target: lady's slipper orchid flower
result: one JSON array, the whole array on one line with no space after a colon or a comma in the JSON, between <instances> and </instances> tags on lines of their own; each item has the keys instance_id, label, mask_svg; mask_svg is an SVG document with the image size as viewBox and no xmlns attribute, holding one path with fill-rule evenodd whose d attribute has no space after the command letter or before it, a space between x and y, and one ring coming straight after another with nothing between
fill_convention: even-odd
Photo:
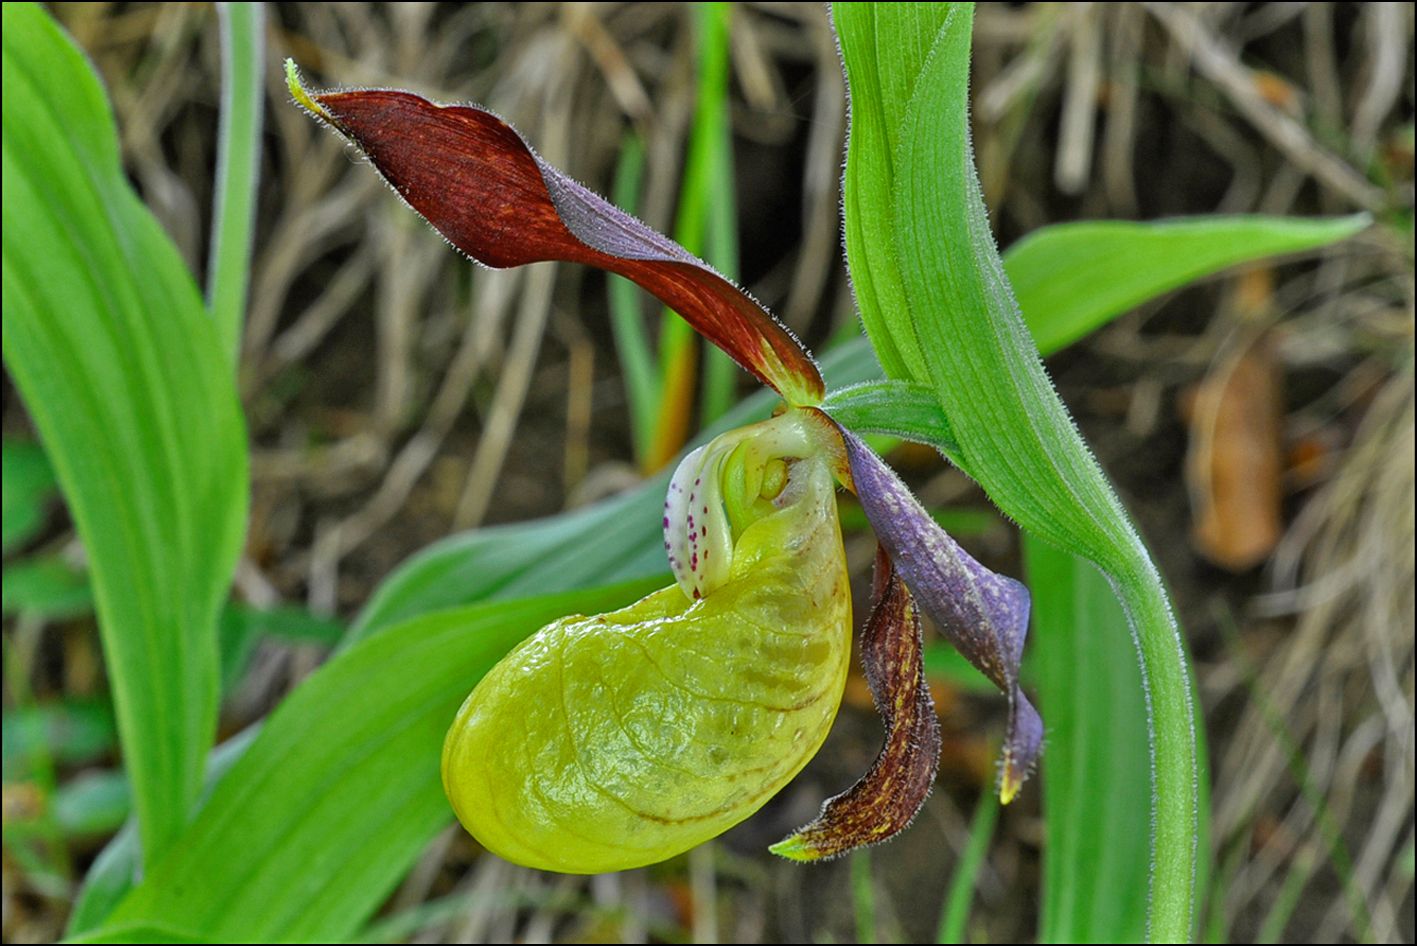
<instances>
[{"instance_id":1,"label":"lady's slipper orchid flower","mask_svg":"<svg viewBox=\"0 0 1417 946\"><path fill-rule=\"evenodd\" d=\"M490 850L524 865L580 874L653 864L690 848L747 818L791 780L821 747L840 704L849 659L852 612L833 481L855 492L880 541L871 609L860 644L867 678L888 734L873 767L850 790L826 802L819 817L771 849L794 860L816 860L889 838L912 821L933 783L940 749L939 728L923 673L919 606L954 645L1008 696L1010 710L999 775L1001 800L1013 799L1041 751L1042 721L1017 684L1030 607L1024 586L981 567L944 533L879 456L820 408L825 387L811 356L763 307L696 257L544 163L510 125L478 106L440 106L409 93L382 89L309 94L286 64L294 99L362 149L395 190L457 248L483 264L498 268L545 260L580 262L626 276L668 305L787 402L778 417L724 434L685 457L671 480L662 523L674 584L618 612L555 621L516 648L475 686L449 731L443 758L444 786L462 824Z\"/></svg>"}]
</instances>

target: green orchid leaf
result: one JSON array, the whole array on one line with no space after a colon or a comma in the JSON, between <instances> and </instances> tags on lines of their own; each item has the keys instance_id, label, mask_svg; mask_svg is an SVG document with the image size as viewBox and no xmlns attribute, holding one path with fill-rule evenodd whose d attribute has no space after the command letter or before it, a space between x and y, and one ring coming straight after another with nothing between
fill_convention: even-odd
<instances>
[{"instance_id":1,"label":"green orchid leaf","mask_svg":"<svg viewBox=\"0 0 1417 946\"><path fill-rule=\"evenodd\" d=\"M133 788L147 862L158 861L184 827L200 788L201 772L215 732L219 677L215 624L241 546L246 514L247 460L242 418L228 359L194 284L173 245L130 187L123 170L113 119L98 80L80 52L36 4L6 4L3 9L3 357L41 437L86 550L126 766Z\"/></svg>"},{"instance_id":2,"label":"green orchid leaf","mask_svg":"<svg viewBox=\"0 0 1417 946\"><path fill-rule=\"evenodd\" d=\"M447 727L469 688L516 643L540 626L564 614L620 606L649 591L651 584L643 581L615 587L444 611L416 618L367 637L322 666L285 700L221 781L175 849L151 869L108 920L112 926L168 924L217 941L344 941L354 935L411 865L428 841L453 819L439 777L438 759Z\"/></svg>"},{"instance_id":3,"label":"green orchid leaf","mask_svg":"<svg viewBox=\"0 0 1417 946\"><path fill-rule=\"evenodd\" d=\"M1145 935L1146 889L1138 880L1147 873L1150 858L1146 706L1141 670L1133 654L1127 617L1106 577L1086 561L1025 534L1023 547L1028 583L1034 595L1035 643L1025 667L1036 681L1039 698L1057 732L1075 735L1053 740L1043 774L1043 800L1046 838L1043 849L1044 879L1038 940L1050 943L1141 941ZM1207 778L1200 778L1202 838L1208 830ZM1205 890L1208 861L1200 859L1198 887ZM1197 718L1197 734L1204 735Z\"/></svg>"},{"instance_id":4,"label":"green orchid leaf","mask_svg":"<svg viewBox=\"0 0 1417 946\"><path fill-rule=\"evenodd\" d=\"M43 525L48 503L57 489L55 474L40 445L29 441L5 438L0 456L0 551L8 554L34 537Z\"/></svg>"},{"instance_id":5,"label":"green orchid leaf","mask_svg":"<svg viewBox=\"0 0 1417 946\"><path fill-rule=\"evenodd\" d=\"M1044 356L1073 343L1119 315L1163 293L1238 264L1315 249L1346 239L1369 225L1370 219L1365 213L1351 216L1315 219L1237 215L1170 219L1151 222L1089 221L1043 227L1012 245L1002 259L1025 321Z\"/></svg>"},{"instance_id":6,"label":"green orchid leaf","mask_svg":"<svg viewBox=\"0 0 1417 946\"><path fill-rule=\"evenodd\" d=\"M1043 849L1044 880L1039 933L1040 942L1140 942L1145 938L1146 888L1135 881L1149 871L1150 772L1136 760L1147 758L1146 707L1141 673L1131 647L1127 619L1105 577L1090 564L1028 536L1023 544L1028 582L1035 601L1033 645L1028 661L1036 680L1040 702L1058 734L1089 734L1089 738L1055 738L1050 743L1043 779L1046 843Z\"/></svg>"},{"instance_id":7,"label":"green orchid leaf","mask_svg":"<svg viewBox=\"0 0 1417 946\"><path fill-rule=\"evenodd\" d=\"M894 3L886 11L840 4L833 7L833 17L846 68L850 122L842 195L846 258L858 311L888 378L926 382L928 374L919 342L911 328L911 310L901 270L895 261L893 218L890 211L896 179L894 163L901 146L902 129L901 110L911 99L947 5L936 3Z\"/></svg>"},{"instance_id":8,"label":"green orchid leaf","mask_svg":"<svg viewBox=\"0 0 1417 946\"><path fill-rule=\"evenodd\" d=\"M882 434L932 446L954 462L959 463L958 446L950 435L948 420L933 389L927 385L908 381L883 380L866 382L831 391L821 408L842 426L863 433Z\"/></svg>"}]
</instances>

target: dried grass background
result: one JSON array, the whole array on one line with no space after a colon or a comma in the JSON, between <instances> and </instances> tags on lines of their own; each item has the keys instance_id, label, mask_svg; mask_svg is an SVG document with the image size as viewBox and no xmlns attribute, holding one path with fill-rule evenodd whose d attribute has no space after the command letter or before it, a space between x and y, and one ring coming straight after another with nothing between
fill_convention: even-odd
<instances>
[{"instance_id":1,"label":"dried grass background","mask_svg":"<svg viewBox=\"0 0 1417 946\"><path fill-rule=\"evenodd\" d=\"M974 117L980 171L1002 244L1051 221L1216 212L1323 214L1368 210L1384 225L1323 256L1216 281L1130 315L1049 362L1061 390L1159 555L1193 647L1211 746L1216 880L1206 924L1219 940L1413 941L1414 468L1412 175L1413 13L1410 3L981 4L976 30ZM529 518L596 500L637 479L600 276L547 264L501 274L473 268L394 198L352 152L289 103L278 62L293 55L315 84L399 86L445 101L479 101L510 119L550 162L606 194L626 127L642 132L649 156L640 216L663 231L671 226L694 93L690 12L681 4L271 4L268 23L268 103L255 263L240 374L253 448L253 517L237 593L256 605L288 601L347 617L401 559L454 529ZM848 863L804 869L772 859L762 848L862 771L880 737L870 712L847 709L823 756L769 811L721 840L661 867L592 879L540 875L487 857L457 829L436 840L385 910L408 941L840 942L858 935ZM854 320L839 251L838 188L845 121L842 76L823 7L806 3L741 3L732 22L733 107L744 282L817 349ZM96 62L113 100L131 177L196 272L204 272L220 76L214 12L207 4L54 4L54 12ZM1177 416L1186 388L1227 373L1262 337L1282 378L1282 434L1308 458L1286 464L1283 534L1263 566L1236 574L1206 564L1190 546L1186 453L1205 432ZM940 787L909 834L872 853L875 933L886 940L933 939L940 894L962 850L975 797L988 782L991 706L956 697L970 730L955 725ZM1036 789L1005 814L979 885L970 931L975 941L1029 941L1036 926L1039 826ZM103 691L92 625L18 626L7 620L6 705L17 673L38 696ZM223 709L226 732L267 713L324 655L271 642ZM4 939L41 942L59 935L72 892L39 887L6 850ZM968 482L930 457L901 457L931 502L983 502ZM995 529L972 544L1007 564L1014 538ZM22 407L6 381L5 432L26 430ZM102 838L69 851L76 882ZM60 522L47 542L73 543Z\"/></svg>"}]
</instances>

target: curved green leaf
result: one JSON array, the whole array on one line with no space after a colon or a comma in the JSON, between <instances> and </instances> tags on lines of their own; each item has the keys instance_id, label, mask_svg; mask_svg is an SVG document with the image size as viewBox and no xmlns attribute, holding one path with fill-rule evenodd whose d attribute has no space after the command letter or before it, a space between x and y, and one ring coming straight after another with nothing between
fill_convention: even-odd
<instances>
[{"instance_id":1,"label":"curved green leaf","mask_svg":"<svg viewBox=\"0 0 1417 946\"><path fill-rule=\"evenodd\" d=\"M924 357L914 333L893 330L892 321L909 321L909 305L901 272L893 259L892 219L889 210L895 175L895 158L900 146L900 111L911 98L945 5L936 3L896 3L880 18L874 4L834 4L833 14L847 76L849 134L842 193L846 258L859 314L888 378L923 381L928 379ZM888 32L877 47L875 32L878 21Z\"/></svg>"},{"instance_id":2,"label":"curved green leaf","mask_svg":"<svg viewBox=\"0 0 1417 946\"><path fill-rule=\"evenodd\" d=\"M114 927L160 924L186 929L216 941L346 941L377 908L430 839L453 819L438 774L442 742L456 709L482 675L516 643L547 622L570 613L612 610L652 590L651 582L510 602L497 602L425 615L374 634L328 662L283 702L217 788L181 841L119 906L110 921Z\"/></svg>"},{"instance_id":3,"label":"curved green leaf","mask_svg":"<svg viewBox=\"0 0 1417 946\"><path fill-rule=\"evenodd\" d=\"M933 50L904 119L900 175L894 195L894 218L902 271L930 376L941 395L971 472L993 499L1024 527L1056 544L1081 551L1110 573L1126 605L1141 647L1143 677L1151 696L1154 826L1149 931L1162 941L1184 941L1190 937L1195 901L1199 765L1185 658L1169 602L1153 563L1049 382L1023 324L994 244L972 162L967 132L967 86L971 11L960 5L942 23Z\"/></svg>"},{"instance_id":4,"label":"curved green leaf","mask_svg":"<svg viewBox=\"0 0 1417 946\"><path fill-rule=\"evenodd\" d=\"M113 120L97 79L80 53L39 7L7 3L3 9L3 356L40 434L87 552L122 743L148 863L160 856L181 830L191 810L214 734L218 694L215 621L240 549L246 513L247 461L239 402L218 335L175 248L129 186L121 164Z\"/></svg>"},{"instance_id":5,"label":"curved green leaf","mask_svg":"<svg viewBox=\"0 0 1417 946\"><path fill-rule=\"evenodd\" d=\"M1043 850L1043 878L1039 942L1140 942L1145 937L1146 887L1135 880L1146 876L1149 864L1150 787L1147 767L1136 762L1147 758L1146 708L1140 670L1131 648L1126 617L1104 576L1088 563L1026 535L1023 545L1028 582L1035 603L1033 646L1026 665L1032 668L1042 709L1059 736L1049 744L1042 784L1046 839Z\"/></svg>"},{"instance_id":6,"label":"curved green leaf","mask_svg":"<svg viewBox=\"0 0 1417 946\"><path fill-rule=\"evenodd\" d=\"M5 438L0 456L0 546L0 552L8 554L32 538L43 526L48 502L57 488L53 469L38 443Z\"/></svg>"},{"instance_id":7,"label":"curved green leaf","mask_svg":"<svg viewBox=\"0 0 1417 946\"><path fill-rule=\"evenodd\" d=\"M1035 343L1045 355L1071 344L1119 315L1163 293L1235 265L1321 247L1352 236L1371 222L1366 213L1352 216L1314 219L1236 215L1170 219L1151 222L1095 221L1061 224L1039 229L1012 245L1003 257L1006 272Z\"/></svg>"}]
</instances>

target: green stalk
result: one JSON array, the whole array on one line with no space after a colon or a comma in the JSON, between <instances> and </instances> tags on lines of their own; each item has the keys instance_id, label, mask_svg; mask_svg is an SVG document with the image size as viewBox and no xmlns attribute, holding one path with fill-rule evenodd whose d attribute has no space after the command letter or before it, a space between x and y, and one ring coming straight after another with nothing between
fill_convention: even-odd
<instances>
[{"instance_id":1,"label":"green stalk","mask_svg":"<svg viewBox=\"0 0 1417 946\"><path fill-rule=\"evenodd\" d=\"M728 100L729 72L729 44L732 10L731 3L717 2L696 6L699 62L698 101L692 147L703 150L707 170L698 178L707 210L704 258L730 280L739 279L739 256L731 118ZM705 347L701 422L705 427L723 416L733 406L737 367L724 352L715 347Z\"/></svg>"},{"instance_id":2,"label":"green stalk","mask_svg":"<svg viewBox=\"0 0 1417 946\"><path fill-rule=\"evenodd\" d=\"M698 63L695 115L689 141L673 238L692 253L706 256L706 260L731 280L736 278L737 255L731 157L727 105L728 81L728 26L731 13L730 3L716 2L695 6L695 46ZM646 469L655 469L673 457L690 435L689 410L695 382L694 331L681 319L665 309L660 336L660 406ZM732 406L735 365L725 354L711 348L705 352L702 397L703 423L710 423Z\"/></svg>"},{"instance_id":3,"label":"green stalk","mask_svg":"<svg viewBox=\"0 0 1417 946\"><path fill-rule=\"evenodd\" d=\"M940 944L954 944L963 942L975 886L997 822L1000 806L997 794L987 790L981 796L970 824L968 845L954 872L942 911L937 940Z\"/></svg>"},{"instance_id":4,"label":"green stalk","mask_svg":"<svg viewBox=\"0 0 1417 946\"><path fill-rule=\"evenodd\" d=\"M879 941L876 922L875 894L869 849L862 848L852 852L850 856L850 881L852 893L857 942L863 944L873 944Z\"/></svg>"},{"instance_id":5,"label":"green stalk","mask_svg":"<svg viewBox=\"0 0 1417 946\"><path fill-rule=\"evenodd\" d=\"M661 397L660 381L655 372L653 351L642 314L640 290L629 280L614 274L608 274L608 289L612 331L620 360L630 412L636 459L643 462L649 453L654 432L656 409ZM617 165L613 189L613 201L628 213L635 213L645 158L643 141L633 132L626 135Z\"/></svg>"},{"instance_id":6,"label":"green stalk","mask_svg":"<svg viewBox=\"0 0 1417 946\"><path fill-rule=\"evenodd\" d=\"M247 298L260 159L260 146L264 99L262 81L265 12L263 3L224 3L217 4L220 26L223 71L214 212L207 281L207 307L217 324L221 339L234 364L239 359L242 327Z\"/></svg>"}]
</instances>

